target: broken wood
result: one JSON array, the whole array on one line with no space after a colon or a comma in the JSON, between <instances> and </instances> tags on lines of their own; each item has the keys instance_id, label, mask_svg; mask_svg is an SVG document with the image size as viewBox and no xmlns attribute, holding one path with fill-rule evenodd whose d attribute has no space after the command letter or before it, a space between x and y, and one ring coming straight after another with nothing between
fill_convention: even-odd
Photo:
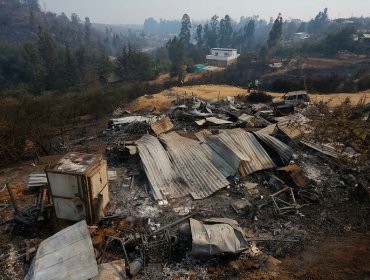
<instances>
[{"instance_id":1,"label":"broken wood","mask_svg":"<svg viewBox=\"0 0 370 280\"><path fill-rule=\"evenodd\" d=\"M17 206L16 202L12 189L7 182L6 185L11 201L13 206L16 213L19 214L19 210Z\"/></svg>"}]
</instances>

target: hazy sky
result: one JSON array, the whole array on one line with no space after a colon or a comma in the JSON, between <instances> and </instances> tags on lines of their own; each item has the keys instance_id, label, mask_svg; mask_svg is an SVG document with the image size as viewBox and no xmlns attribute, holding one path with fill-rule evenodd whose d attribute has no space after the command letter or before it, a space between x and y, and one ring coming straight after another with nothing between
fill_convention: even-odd
<instances>
[{"instance_id":1,"label":"hazy sky","mask_svg":"<svg viewBox=\"0 0 370 280\"><path fill-rule=\"evenodd\" d=\"M64 11L68 16L75 11L82 19L88 16L92 22L99 23L110 23L114 24L121 23L129 24L127 23L142 24L147 17L171 19L180 19L184 13L188 13L191 18L197 20L210 18L215 14L222 17L227 14L232 18L237 20L242 16L260 15L261 18L268 19L272 16L276 16L280 11L285 19L294 18L299 18L307 20L313 17L321 10L328 6L330 18L357 16L370 16L370 0L258 0L161 0L39 0L42 8L59 14Z\"/></svg>"}]
</instances>

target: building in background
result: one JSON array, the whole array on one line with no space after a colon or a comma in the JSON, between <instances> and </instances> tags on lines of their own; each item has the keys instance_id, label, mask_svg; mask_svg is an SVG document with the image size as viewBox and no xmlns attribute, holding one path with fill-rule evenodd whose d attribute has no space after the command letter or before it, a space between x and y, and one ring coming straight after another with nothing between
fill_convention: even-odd
<instances>
[{"instance_id":1,"label":"building in background","mask_svg":"<svg viewBox=\"0 0 370 280\"><path fill-rule=\"evenodd\" d=\"M211 66L222 67L226 67L235 62L239 56L238 52L237 54L237 49L221 48L212 48L211 50L211 54L206 56L206 60L208 65Z\"/></svg>"}]
</instances>

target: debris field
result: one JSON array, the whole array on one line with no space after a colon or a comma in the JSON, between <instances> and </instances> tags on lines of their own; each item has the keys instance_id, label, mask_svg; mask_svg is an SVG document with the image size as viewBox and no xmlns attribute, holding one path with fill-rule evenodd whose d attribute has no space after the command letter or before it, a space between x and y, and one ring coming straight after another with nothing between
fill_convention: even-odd
<instances>
[{"instance_id":1,"label":"debris field","mask_svg":"<svg viewBox=\"0 0 370 280\"><path fill-rule=\"evenodd\" d=\"M119 107L115 110L104 131L86 137L77 145L66 146L68 152L20 171L15 168L1 171L4 176L0 186L0 263L0 279L264 279L364 279L370 275L370 265L364 259L370 256L369 248L364 240L368 240L370 203L369 194L369 104L362 103L355 106L345 102L336 108L330 108L323 102L276 106L272 103L250 103L245 95L217 99L212 102L202 100L196 96L168 92L169 96L176 97L169 111L131 112ZM337 246L337 242L358 247L347 251L359 265L351 270L340 253L330 257L342 267L328 274L329 268L309 269L319 255L321 246L323 256L346 248ZM82 147L90 143L103 147L105 151L102 155L84 153ZM22 172L22 176L10 176Z\"/></svg>"}]
</instances>

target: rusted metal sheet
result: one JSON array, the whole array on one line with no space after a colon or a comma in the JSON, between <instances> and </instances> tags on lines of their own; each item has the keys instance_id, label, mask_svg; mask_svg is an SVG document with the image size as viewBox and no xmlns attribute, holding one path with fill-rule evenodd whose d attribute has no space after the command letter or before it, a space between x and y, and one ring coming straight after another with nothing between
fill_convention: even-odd
<instances>
[{"instance_id":1,"label":"rusted metal sheet","mask_svg":"<svg viewBox=\"0 0 370 280\"><path fill-rule=\"evenodd\" d=\"M277 169L278 171L279 177L289 185L292 186L292 184L293 184L301 188L305 188L309 182L308 178L304 175L301 167L297 165L291 165Z\"/></svg>"},{"instance_id":2,"label":"rusted metal sheet","mask_svg":"<svg viewBox=\"0 0 370 280\"><path fill-rule=\"evenodd\" d=\"M199 142L179 135L175 132L171 132L166 134L162 134L159 138L165 145L168 154L175 167L177 173L187 184L187 191L191 194L194 199L201 199L209 196L218 190L223 188L229 185L229 183L219 170L216 168L205 153Z\"/></svg>"},{"instance_id":3,"label":"rusted metal sheet","mask_svg":"<svg viewBox=\"0 0 370 280\"><path fill-rule=\"evenodd\" d=\"M139 152L139 154L143 164L144 170L150 183L153 193L154 198L157 200L162 200L167 197L172 198L176 198L184 196L188 194L186 183L178 175L168 157L167 153L157 138L150 135L145 135L137 141L137 145Z\"/></svg>"},{"instance_id":4,"label":"rusted metal sheet","mask_svg":"<svg viewBox=\"0 0 370 280\"><path fill-rule=\"evenodd\" d=\"M240 173L241 176L245 176L259 170L274 168L275 166L272 160L253 134L247 132L241 129L234 129L230 130L223 130L220 134L205 136L205 142L231 166Z\"/></svg>"},{"instance_id":5,"label":"rusted metal sheet","mask_svg":"<svg viewBox=\"0 0 370 280\"><path fill-rule=\"evenodd\" d=\"M280 157L284 162L288 163L290 160L294 152L294 150L284 143L272 136L264 134L261 134L258 132L254 135L264 143L273 149Z\"/></svg>"},{"instance_id":6,"label":"rusted metal sheet","mask_svg":"<svg viewBox=\"0 0 370 280\"><path fill-rule=\"evenodd\" d=\"M273 125L268 125L268 126L262 129L258 130L258 133L261 134L273 135L275 133L276 129L276 124L271 124Z\"/></svg>"},{"instance_id":7,"label":"rusted metal sheet","mask_svg":"<svg viewBox=\"0 0 370 280\"><path fill-rule=\"evenodd\" d=\"M332 146L328 144L324 144L316 142L312 140L302 139L300 142L305 145L311 148L324 154L332 157L337 158L340 156L340 152Z\"/></svg>"},{"instance_id":8,"label":"rusted metal sheet","mask_svg":"<svg viewBox=\"0 0 370 280\"><path fill-rule=\"evenodd\" d=\"M293 140L295 140L299 139L303 136L304 130L304 129L300 123L290 120L285 120L287 121L282 121L277 124L278 129L284 133L286 135Z\"/></svg>"},{"instance_id":9,"label":"rusted metal sheet","mask_svg":"<svg viewBox=\"0 0 370 280\"><path fill-rule=\"evenodd\" d=\"M153 131L157 136L170 130L174 128L174 126L169 117L167 115L166 117L161 119L161 120L154 122L151 126L151 128Z\"/></svg>"}]
</instances>

